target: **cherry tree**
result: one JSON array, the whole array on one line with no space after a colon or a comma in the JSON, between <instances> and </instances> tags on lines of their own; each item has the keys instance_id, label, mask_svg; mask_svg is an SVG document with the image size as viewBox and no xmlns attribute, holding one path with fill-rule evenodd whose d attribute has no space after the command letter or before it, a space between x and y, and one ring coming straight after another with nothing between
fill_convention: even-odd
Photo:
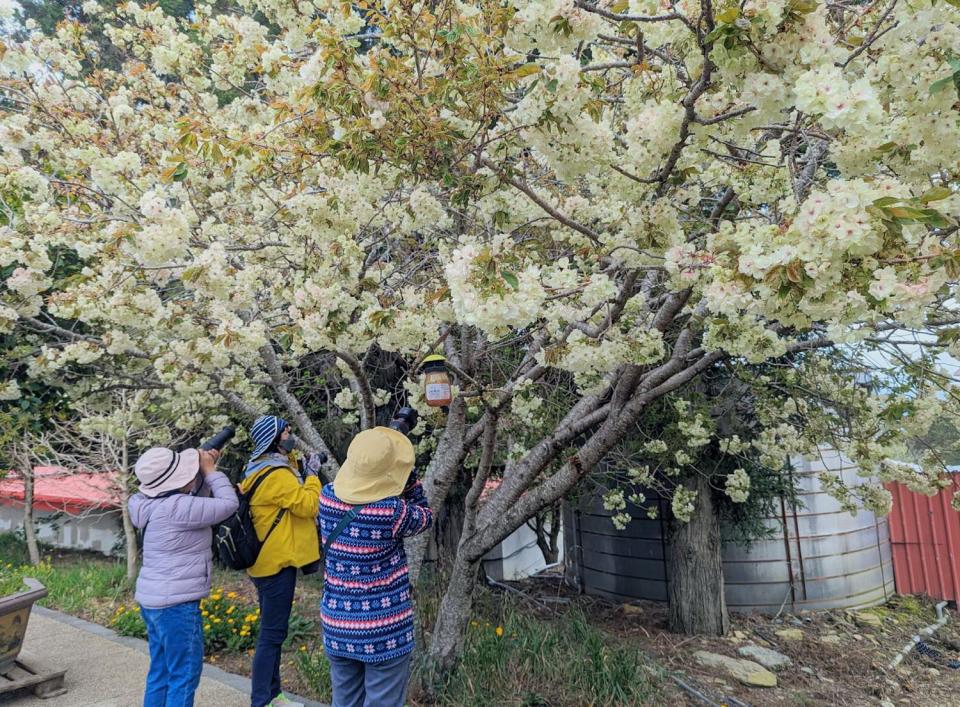
<instances>
[{"instance_id":1,"label":"cherry tree","mask_svg":"<svg viewBox=\"0 0 960 707\"><path fill-rule=\"evenodd\" d=\"M761 428L737 441L691 409L683 446L692 449L711 443L757 456L777 472L786 454L810 452L826 433L868 476L934 492L944 483L934 454L917 469L890 462L954 400L953 379L933 354L956 353L960 141L956 9L946 0L868 2L583 0L386 2L239 0L242 12L228 13L198 2L189 19L131 2L106 11L91 0L82 7L112 44L108 66L82 20L66 19L51 36L26 26L26 39L4 45L0 62L0 207L2 211L0 329L37 343L28 361L32 376L65 382L72 390L149 389L171 423L188 430L275 408L290 419L304 448L331 451L307 400L316 376L345 382L327 410L362 428L402 401L420 407L426 490L438 515L456 502L462 521L428 655L434 667L448 671L461 653L481 558L508 535L565 496L631 435L652 404L682 393L716 367L770 364L783 373L747 380L758 402ZM720 569L703 550L710 481L686 471L692 454L672 448L673 513L690 527L686 569L711 592L721 587ZM459 386L447 413L425 407L416 373L420 360L444 352ZM868 351L911 385L868 390L851 385L833 359ZM684 631L723 633L725 612L696 610ZM388 390L371 382L384 356L401 372ZM881 487L869 483L855 492L878 511L890 505ZM750 489L736 469L727 483L731 498L743 499ZM854 493L834 478L830 490L845 500ZM493 494L481 494L493 474L503 477ZM70 275L57 274L64 258L77 263ZM416 568L424 551L422 543L409 547Z\"/></svg>"}]
</instances>

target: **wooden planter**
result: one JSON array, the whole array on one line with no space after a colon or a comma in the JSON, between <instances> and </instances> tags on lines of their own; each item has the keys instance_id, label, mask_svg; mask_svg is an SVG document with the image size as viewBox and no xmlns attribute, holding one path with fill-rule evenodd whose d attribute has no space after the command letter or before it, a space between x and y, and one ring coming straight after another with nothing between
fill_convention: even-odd
<instances>
[{"instance_id":1,"label":"wooden planter","mask_svg":"<svg viewBox=\"0 0 960 707\"><path fill-rule=\"evenodd\" d=\"M47 590L39 581L25 577L26 590L0 599L0 695L30 687L38 697L51 697L62 694L66 691L63 685L65 672L39 669L36 660L23 660L20 656L31 610L35 602L47 595Z\"/></svg>"}]
</instances>

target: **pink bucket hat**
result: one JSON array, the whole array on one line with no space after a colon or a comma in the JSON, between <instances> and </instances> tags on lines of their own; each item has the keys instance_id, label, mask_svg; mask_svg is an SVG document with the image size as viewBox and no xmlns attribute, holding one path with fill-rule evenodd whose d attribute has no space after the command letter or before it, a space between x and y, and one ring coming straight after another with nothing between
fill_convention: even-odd
<instances>
[{"instance_id":1,"label":"pink bucket hat","mask_svg":"<svg viewBox=\"0 0 960 707\"><path fill-rule=\"evenodd\" d=\"M135 463L135 474L140 484L139 491L146 496L153 497L184 487L195 478L199 470L199 452L195 449L187 449L180 453L164 447L155 447L146 451Z\"/></svg>"}]
</instances>

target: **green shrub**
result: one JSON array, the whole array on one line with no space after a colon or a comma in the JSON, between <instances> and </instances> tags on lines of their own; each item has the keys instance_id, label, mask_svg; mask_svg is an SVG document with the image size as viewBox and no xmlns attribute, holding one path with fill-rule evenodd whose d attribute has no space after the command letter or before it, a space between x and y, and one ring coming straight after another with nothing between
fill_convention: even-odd
<instances>
[{"instance_id":1,"label":"green shrub","mask_svg":"<svg viewBox=\"0 0 960 707\"><path fill-rule=\"evenodd\" d=\"M24 541L22 537L22 529L19 535L13 532L7 533L0 533L0 565L9 566L25 564L29 563L29 555Z\"/></svg>"},{"instance_id":2,"label":"green shrub","mask_svg":"<svg viewBox=\"0 0 960 707\"><path fill-rule=\"evenodd\" d=\"M147 638L147 633L146 627L138 606L134 605L130 607L121 604L116 610L110 622L110 627L120 635L138 638Z\"/></svg>"},{"instance_id":3,"label":"green shrub","mask_svg":"<svg viewBox=\"0 0 960 707\"><path fill-rule=\"evenodd\" d=\"M208 598L201 601L200 605L203 619L205 649L209 652L224 650L229 651L242 651L255 647L260 624L260 608L237 601L237 593L224 591L222 587L212 592Z\"/></svg>"}]
</instances>

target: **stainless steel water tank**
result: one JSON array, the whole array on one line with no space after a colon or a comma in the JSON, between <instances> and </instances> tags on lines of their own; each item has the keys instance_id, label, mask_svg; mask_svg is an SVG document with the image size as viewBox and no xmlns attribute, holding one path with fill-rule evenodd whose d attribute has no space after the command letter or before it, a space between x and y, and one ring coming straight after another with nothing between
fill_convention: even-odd
<instances>
[{"instance_id":1,"label":"stainless steel water tank","mask_svg":"<svg viewBox=\"0 0 960 707\"><path fill-rule=\"evenodd\" d=\"M794 460L793 469L803 506L795 508L785 503L779 504L779 513L763 521L773 531L770 537L755 541L747 546L727 542L722 549L727 603L731 610L771 613L812 609L864 607L882 602L895 593L888 521L862 509L853 517L822 489L817 475L826 470L839 475L851 487L864 482L853 464L831 448L822 448L816 461ZM658 519L649 519L643 509L631 508L634 519L623 532L616 530L598 498L567 514L568 551L575 564L574 578L584 592L621 601L636 599L667 601L666 532L663 514L667 502L656 500L661 512Z\"/></svg>"}]
</instances>

